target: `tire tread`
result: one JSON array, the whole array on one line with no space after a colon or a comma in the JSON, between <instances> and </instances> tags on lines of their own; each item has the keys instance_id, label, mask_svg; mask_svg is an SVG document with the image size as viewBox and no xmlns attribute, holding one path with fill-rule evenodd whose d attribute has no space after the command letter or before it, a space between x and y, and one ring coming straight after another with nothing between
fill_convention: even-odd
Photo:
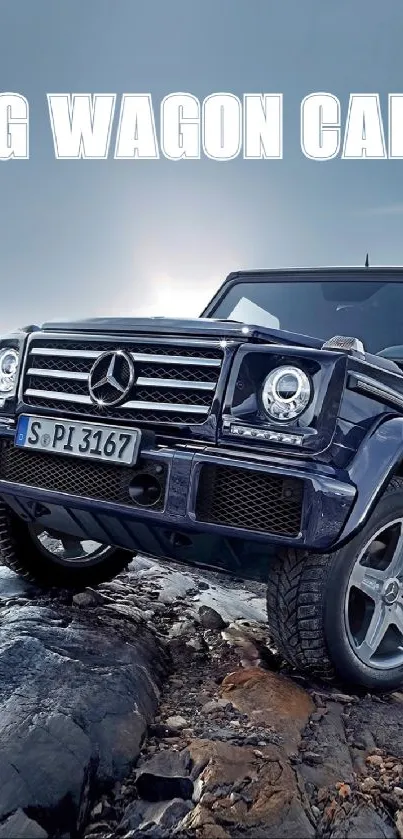
<instances>
[{"instance_id":1,"label":"tire tread","mask_svg":"<svg viewBox=\"0 0 403 839\"><path fill-rule=\"evenodd\" d=\"M329 567L337 554L316 554L294 549L287 549L275 559L270 568L267 590L267 604L269 628L272 641L280 654L294 667L330 682L335 678L336 673L327 648L324 627L324 620L326 581ZM403 489L403 478L392 477L382 497Z\"/></svg>"}]
</instances>

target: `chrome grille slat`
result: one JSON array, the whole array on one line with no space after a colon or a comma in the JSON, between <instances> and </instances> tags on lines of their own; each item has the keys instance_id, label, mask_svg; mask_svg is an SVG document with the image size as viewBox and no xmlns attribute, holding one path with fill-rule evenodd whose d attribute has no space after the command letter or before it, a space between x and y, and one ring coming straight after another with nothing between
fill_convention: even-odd
<instances>
[{"instance_id":1,"label":"chrome grille slat","mask_svg":"<svg viewBox=\"0 0 403 839\"><path fill-rule=\"evenodd\" d=\"M88 381L89 377L89 373L85 373L63 370L51 370L44 368L29 368L27 371L27 375L32 376L45 376L50 378L54 378L69 379L79 381Z\"/></svg>"},{"instance_id":2,"label":"chrome grille slat","mask_svg":"<svg viewBox=\"0 0 403 839\"><path fill-rule=\"evenodd\" d=\"M221 367L221 361L218 359L208 359L195 357L191 358L184 356L168 356L149 354L131 353L133 360L142 362L174 364L179 365L183 364L188 365L204 367Z\"/></svg>"},{"instance_id":3,"label":"chrome grille slat","mask_svg":"<svg viewBox=\"0 0 403 839\"><path fill-rule=\"evenodd\" d=\"M203 381L195 382L176 379L164 379L149 377L138 377L136 380L136 384L140 386L154 387L158 387L166 388L164 387L180 388L194 390L215 391L217 382L207 382Z\"/></svg>"},{"instance_id":4,"label":"chrome grille slat","mask_svg":"<svg viewBox=\"0 0 403 839\"><path fill-rule=\"evenodd\" d=\"M140 377L136 378L136 384L140 386L155 387L163 387L180 388L194 390L199 390L214 391L216 387L216 382L205 382L203 381L195 382L177 379L165 379L153 377ZM66 379L87 382L89 381L89 373L85 373L62 370L53 370L37 368L29 368L26 375L62 379Z\"/></svg>"},{"instance_id":5,"label":"chrome grille slat","mask_svg":"<svg viewBox=\"0 0 403 839\"><path fill-rule=\"evenodd\" d=\"M90 358L94 360L100 356L102 352L87 350L80 350L56 349L44 347L35 347L30 350L30 355L39 356L55 356L62 357L85 358Z\"/></svg>"},{"instance_id":6,"label":"chrome grille slat","mask_svg":"<svg viewBox=\"0 0 403 839\"><path fill-rule=\"evenodd\" d=\"M187 413L193 413L206 414L210 411L208 407L173 403L162 403L130 400L121 404L120 407L127 410L144 408L144 409L176 411ZM78 394L70 394L62 392L44 390L28 388L26 391L26 396L40 397L52 400L71 402L75 402L85 405L93 405L90 397Z\"/></svg>"},{"instance_id":7,"label":"chrome grille slat","mask_svg":"<svg viewBox=\"0 0 403 839\"><path fill-rule=\"evenodd\" d=\"M187 425L204 423L210 414L221 371L225 351L219 340L152 338L138 336L119 338L85 336L59 337L54 334L32 336L25 365L23 389L23 401L28 408L52 409L52 415L74 414L78 416L96 417L154 424ZM134 383L124 402L116 406L96 405L91 398L88 388L92 365L103 353L121 349L133 358L135 370Z\"/></svg>"},{"instance_id":8,"label":"chrome grille slat","mask_svg":"<svg viewBox=\"0 0 403 839\"><path fill-rule=\"evenodd\" d=\"M188 365L192 365L204 367L221 367L221 359L208 359L195 357L177 356L161 355L149 353L139 353L131 352L130 354L135 361L165 364ZM33 348L30 355L43 356L49 356L68 357L97 359L103 352L84 350L72 350L45 348L41 349Z\"/></svg>"},{"instance_id":9,"label":"chrome grille slat","mask_svg":"<svg viewBox=\"0 0 403 839\"><path fill-rule=\"evenodd\" d=\"M91 405L92 403L90 397L79 394L71 394L63 392L43 390L32 388L27 388L25 391L25 396L41 398L45 399L62 401L67 402L71 402L83 405Z\"/></svg>"}]
</instances>

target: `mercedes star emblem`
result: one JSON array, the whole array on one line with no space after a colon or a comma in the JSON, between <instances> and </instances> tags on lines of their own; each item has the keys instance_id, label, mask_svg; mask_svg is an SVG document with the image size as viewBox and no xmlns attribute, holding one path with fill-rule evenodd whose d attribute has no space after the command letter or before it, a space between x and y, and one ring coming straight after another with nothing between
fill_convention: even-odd
<instances>
[{"instance_id":1,"label":"mercedes star emblem","mask_svg":"<svg viewBox=\"0 0 403 839\"><path fill-rule=\"evenodd\" d=\"M129 394L133 385L135 374L134 365L131 356L126 352L120 350L116 351L108 351L101 354L94 363L89 375L89 382L88 386L91 399L96 405L103 407L111 407L122 403Z\"/></svg>"},{"instance_id":2,"label":"mercedes star emblem","mask_svg":"<svg viewBox=\"0 0 403 839\"><path fill-rule=\"evenodd\" d=\"M399 583L397 579L392 579L387 582L384 588L383 597L385 602L389 605L393 604L396 600L399 594L400 588Z\"/></svg>"}]
</instances>

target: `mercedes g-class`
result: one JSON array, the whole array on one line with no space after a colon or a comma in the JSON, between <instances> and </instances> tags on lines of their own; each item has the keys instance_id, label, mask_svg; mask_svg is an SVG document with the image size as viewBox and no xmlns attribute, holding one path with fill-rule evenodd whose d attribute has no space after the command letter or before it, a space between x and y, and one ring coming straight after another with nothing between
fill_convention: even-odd
<instances>
[{"instance_id":1,"label":"mercedes g-class","mask_svg":"<svg viewBox=\"0 0 403 839\"><path fill-rule=\"evenodd\" d=\"M267 580L268 619L273 644L292 665L325 678L338 677L370 689L391 690L403 683L403 268L350 268L248 271L231 273L200 319L120 318L47 323L22 329L0 339L0 547L2 563L43 586L81 587L103 581L121 571L134 553L218 568L245 578Z\"/></svg>"}]
</instances>

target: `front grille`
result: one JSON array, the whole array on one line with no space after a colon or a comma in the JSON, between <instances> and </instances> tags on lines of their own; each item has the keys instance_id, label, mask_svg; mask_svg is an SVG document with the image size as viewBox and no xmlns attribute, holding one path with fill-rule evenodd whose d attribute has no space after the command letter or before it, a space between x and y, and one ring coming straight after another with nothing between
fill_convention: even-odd
<instances>
[{"instance_id":1,"label":"front grille","mask_svg":"<svg viewBox=\"0 0 403 839\"><path fill-rule=\"evenodd\" d=\"M196 504L196 518L200 521L231 527L291 537L299 535L301 526L303 491L303 480L281 477L247 469L207 464L201 467Z\"/></svg>"},{"instance_id":2,"label":"front grille","mask_svg":"<svg viewBox=\"0 0 403 839\"><path fill-rule=\"evenodd\" d=\"M153 506L154 511L163 509L167 474L167 467L163 464L146 461L135 467L127 467L88 461L82 459L49 454L24 451L7 442L2 444L0 451L0 479L32 487L64 493L75 496L118 503L134 507L140 506L129 495L129 484L138 475L148 474L156 478L161 488L161 496Z\"/></svg>"},{"instance_id":3,"label":"front grille","mask_svg":"<svg viewBox=\"0 0 403 839\"><path fill-rule=\"evenodd\" d=\"M184 340L174 341L123 341L75 340L35 337L30 345L25 366L23 390L24 404L34 408L46 408L58 413L65 413L134 422L171 425L204 423L210 413L220 374L223 358L223 351L216 342ZM103 352L120 349L131 355L135 369L135 377L131 391L123 403L115 407L100 407L92 402L89 392L89 375L94 362Z\"/></svg>"}]
</instances>

